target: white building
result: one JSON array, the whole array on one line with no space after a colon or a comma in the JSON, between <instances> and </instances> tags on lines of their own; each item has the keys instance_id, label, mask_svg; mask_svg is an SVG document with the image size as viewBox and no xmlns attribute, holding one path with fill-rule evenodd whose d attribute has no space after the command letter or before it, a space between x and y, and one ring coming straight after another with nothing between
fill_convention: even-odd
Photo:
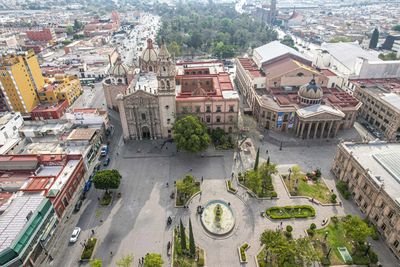
<instances>
[{"instance_id":1,"label":"white building","mask_svg":"<svg viewBox=\"0 0 400 267\"><path fill-rule=\"evenodd\" d=\"M379 58L379 52L370 50L365 50L357 43L323 43L319 50L315 51L314 64L320 68L328 68L335 72L338 76L342 77L342 81L336 85L352 94L355 88L350 84L349 79L360 79L383 78L395 78L400 76L400 61L384 61Z\"/></svg>"},{"instance_id":2,"label":"white building","mask_svg":"<svg viewBox=\"0 0 400 267\"><path fill-rule=\"evenodd\" d=\"M106 111L104 111L94 108L80 108L78 109L74 109L71 111L66 113L65 115L67 120L71 123L77 125L96 125L100 126L104 125L106 129L107 129L109 125L109 121L108 116Z\"/></svg>"},{"instance_id":3,"label":"white building","mask_svg":"<svg viewBox=\"0 0 400 267\"><path fill-rule=\"evenodd\" d=\"M0 117L0 154L4 154L8 152L15 144L19 142L20 138L18 133L19 129L23 126L24 122L22 116L18 113L7 113Z\"/></svg>"}]
</instances>

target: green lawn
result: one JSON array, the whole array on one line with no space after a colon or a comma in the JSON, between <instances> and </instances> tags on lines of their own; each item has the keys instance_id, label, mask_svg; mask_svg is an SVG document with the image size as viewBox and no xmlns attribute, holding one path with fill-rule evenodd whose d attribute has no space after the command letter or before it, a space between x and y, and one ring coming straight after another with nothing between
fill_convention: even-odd
<instances>
[{"instance_id":1,"label":"green lawn","mask_svg":"<svg viewBox=\"0 0 400 267\"><path fill-rule=\"evenodd\" d=\"M353 243L350 239L346 237L342 222L339 219L338 223L331 222L326 228L320 229L315 231L315 235L312 237L313 243L319 257L320 259L325 258L329 248L332 248L329 259L331 265L341 265L348 264L342 258L337 248L340 247L346 247L349 253L353 258L353 264L366 265L369 263L369 257L365 255L366 248L364 247L355 253L353 253L354 249ZM327 231L328 233L326 242L324 239Z\"/></svg>"},{"instance_id":2,"label":"green lawn","mask_svg":"<svg viewBox=\"0 0 400 267\"><path fill-rule=\"evenodd\" d=\"M326 185L324 181L321 178L320 181L316 183L312 181L304 181L303 178L305 175L304 173L300 173L298 180L298 189L299 190L295 191L295 186L296 178L291 176L290 182L287 178L287 175L282 175L283 181L284 179L285 184L289 191L292 196L305 196L313 198L325 204L331 203L331 199L332 193Z\"/></svg>"}]
</instances>

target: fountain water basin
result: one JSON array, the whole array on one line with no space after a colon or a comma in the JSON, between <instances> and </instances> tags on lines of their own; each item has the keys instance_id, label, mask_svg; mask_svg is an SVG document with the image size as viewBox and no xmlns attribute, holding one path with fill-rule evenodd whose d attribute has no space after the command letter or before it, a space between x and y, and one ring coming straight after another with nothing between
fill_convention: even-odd
<instances>
[{"instance_id":1,"label":"fountain water basin","mask_svg":"<svg viewBox=\"0 0 400 267\"><path fill-rule=\"evenodd\" d=\"M205 205L203 211L201 215L201 222L206 231L213 235L222 236L229 234L233 229L235 225L235 217L233 211L229 205L225 202L221 200L212 200Z\"/></svg>"}]
</instances>

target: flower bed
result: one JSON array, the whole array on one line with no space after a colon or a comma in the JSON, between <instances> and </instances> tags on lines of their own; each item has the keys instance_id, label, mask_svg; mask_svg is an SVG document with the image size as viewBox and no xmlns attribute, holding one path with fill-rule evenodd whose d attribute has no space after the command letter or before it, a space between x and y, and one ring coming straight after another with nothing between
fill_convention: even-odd
<instances>
[{"instance_id":1,"label":"flower bed","mask_svg":"<svg viewBox=\"0 0 400 267\"><path fill-rule=\"evenodd\" d=\"M111 204L112 200L112 192L105 192L101 200L100 201L100 205L105 206L107 206Z\"/></svg>"},{"instance_id":2,"label":"flower bed","mask_svg":"<svg viewBox=\"0 0 400 267\"><path fill-rule=\"evenodd\" d=\"M315 209L311 206L307 205L297 205L299 206L295 206L273 207L269 208L266 210L266 214L272 219L283 219L300 218L304 218L315 217L316 211L315 213Z\"/></svg>"},{"instance_id":3,"label":"flower bed","mask_svg":"<svg viewBox=\"0 0 400 267\"><path fill-rule=\"evenodd\" d=\"M246 263L247 261L247 259L246 250L249 249L250 246L249 245L246 241L239 249L239 255L241 264L242 263Z\"/></svg>"},{"instance_id":4,"label":"flower bed","mask_svg":"<svg viewBox=\"0 0 400 267\"><path fill-rule=\"evenodd\" d=\"M92 256L95 246L97 242L97 239L95 238L90 238L85 245L85 247L81 255L81 260L90 260Z\"/></svg>"},{"instance_id":5,"label":"flower bed","mask_svg":"<svg viewBox=\"0 0 400 267\"><path fill-rule=\"evenodd\" d=\"M232 182L231 180L227 180L226 183L228 191L233 193L235 194L237 193L237 189L233 187Z\"/></svg>"}]
</instances>

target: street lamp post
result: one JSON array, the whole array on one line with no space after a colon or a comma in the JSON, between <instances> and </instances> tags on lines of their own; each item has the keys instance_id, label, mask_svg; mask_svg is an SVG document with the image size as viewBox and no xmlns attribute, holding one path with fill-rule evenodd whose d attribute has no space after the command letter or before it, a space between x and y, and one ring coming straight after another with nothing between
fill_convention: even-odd
<instances>
[{"instance_id":1,"label":"street lamp post","mask_svg":"<svg viewBox=\"0 0 400 267\"><path fill-rule=\"evenodd\" d=\"M327 240L328 232L325 232L324 240Z\"/></svg>"},{"instance_id":2,"label":"street lamp post","mask_svg":"<svg viewBox=\"0 0 400 267\"><path fill-rule=\"evenodd\" d=\"M369 252L371 245L368 241L367 246L367 248L365 254L365 256L367 256Z\"/></svg>"},{"instance_id":3,"label":"street lamp post","mask_svg":"<svg viewBox=\"0 0 400 267\"><path fill-rule=\"evenodd\" d=\"M327 260L328 259L331 252L332 248L330 247L328 252L326 256Z\"/></svg>"},{"instance_id":4,"label":"street lamp post","mask_svg":"<svg viewBox=\"0 0 400 267\"><path fill-rule=\"evenodd\" d=\"M281 140L279 149L281 152L282 148L282 142Z\"/></svg>"},{"instance_id":5,"label":"street lamp post","mask_svg":"<svg viewBox=\"0 0 400 267\"><path fill-rule=\"evenodd\" d=\"M292 169L290 167L288 170L289 174L288 177L288 181L290 181L291 173L292 173Z\"/></svg>"}]
</instances>

